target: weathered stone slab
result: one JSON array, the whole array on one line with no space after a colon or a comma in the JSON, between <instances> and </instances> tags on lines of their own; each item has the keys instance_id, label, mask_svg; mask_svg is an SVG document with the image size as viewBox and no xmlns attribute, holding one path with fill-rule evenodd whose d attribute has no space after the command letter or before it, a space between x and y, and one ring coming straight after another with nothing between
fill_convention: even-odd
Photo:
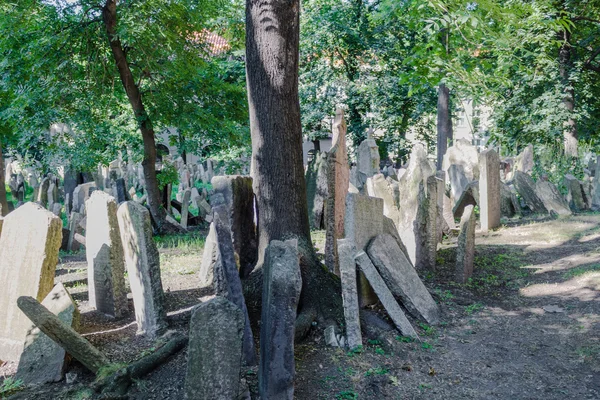
<instances>
[{"instance_id":1,"label":"weathered stone slab","mask_svg":"<svg viewBox=\"0 0 600 400\"><path fill-rule=\"evenodd\" d=\"M517 212L514 205L512 197L512 193L510 189L507 184L501 183L501 193L500 197L501 203L500 202L501 210L501 215L505 217L512 218Z\"/></svg>"},{"instance_id":2,"label":"weathered stone slab","mask_svg":"<svg viewBox=\"0 0 600 400\"><path fill-rule=\"evenodd\" d=\"M371 133L369 130L368 138L362 141L357 150L356 166L357 168L357 188L360 189L365 185L367 179L379 173L380 156L378 147L376 141L371 137Z\"/></svg>"},{"instance_id":3,"label":"weathered stone slab","mask_svg":"<svg viewBox=\"0 0 600 400\"><path fill-rule=\"evenodd\" d=\"M261 399L294 399L295 360L294 355L294 341L296 314L302 283L298 258L297 240L288 240L284 242L272 240L266 250L264 267L260 341L259 394Z\"/></svg>"},{"instance_id":4,"label":"weathered stone slab","mask_svg":"<svg viewBox=\"0 0 600 400\"><path fill-rule=\"evenodd\" d=\"M81 212L82 207L84 207L86 201L88 200L91 193L91 189L97 188L95 182L89 182L77 186L73 192L73 201L72 199L73 205L72 210L79 212Z\"/></svg>"},{"instance_id":5,"label":"weathered stone slab","mask_svg":"<svg viewBox=\"0 0 600 400\"><path fill-rule=\"evenodd\" d=\"M480 199L479 190L479 181L473 181L468 184L461 195L456 201L452 211L454 218L461 218L462 215L466 206L471 205L475 206L478 205Z\"/></svg>"},{"instance_id":6,"label":"weathered stone slab","mask_svg":"<svg viewBox=\"0 0 600 400\"><path fill-rule=\"evenodd\" d=\"M18 369L15 377L27 385L61 381L64 376L66 365L66 351L33 325L29 327L24 349L19 361ZM41 304L54 314L66 325L76 330L79 324L79 312L76 305L62 283L58 283L46 297Z\"/></svg>"},{"instance_id":7,"label":"weathered stone slab","mask_svg":"<svg viewBox=\"0 0 600 400\"><path fill-rule=\"evenodd\" d=\"M600 165L600 156L598 156L596 162L594 170L594 176L592 184L591 203L591 208L596 211L600 209L600 172L597 167Z\"/></svg>"},{"instance_id":8,"label":"weathered stone slab","mask_svg":"<svg viewBox=\"0 0 600 400\"><path fill-rule=\"evenodd\" d=\"M569 202L570 206L573 211L578 212L586 210L587 206L581 182L577 178L570 174L566 174L564 180L569 192L567 198Z\"/></svg>"},{"instance_id":9,"label":"weathered stone slab","mask_svg":"<svg viewBox=\"0 0 600 400\"><path fill-rule=\"evenodd\" d=\"M125 179L123 178L117 178L114 183L113 192L115 195L118 204L120 204L128 200L128 192L127 194Z\"/></svg>"},{"instance_id":10,"label":"weathered stone slab","mask_svg":"<svg viewBox=\"0 0 600 400\"><path fill-rule=\"evenodd\" d=\"M526 174L531 175L533 168L534 164L533 153L533 145L529 144L516 158L513 169L514 172L519 171Z\"/></svg>"},{"instance_id":11,"label":"weathered stone slab","mask_svg":"<svg viewBox=\"0 0 600 400\"><path fill-rule=\"evenodd\" d=\"M227 294L227 286L218 248L218 244L214 222L212 222L209 228L209 232L205 241L204 250L199 273L200 281L200 288L209 287L213 289L217 295L226 296Z\"/></svg>"},{"instance_id":12,"label":"weathered stone slab","mask_svg":"<svg viewBox=\"0 0 600 400\"><path fill-rule=\"evenodd\" d=\"M479 164L480 173L479 186L479 197L480 217L481 229L486 232L499 226L501 211L500 200L501 196L500 191L500 161L498 153L495 150L491 149L480 153Z\"/></svg>"},{"instance_id":13,"label":"weathered stone slab","mask_svg":"<svg viewBox=\"0 0 600 400\"><path fill-rule=\"evenodd\" d=\"M463 165L458 165L454 164L449 167L448 171L448 175L450 184L450 191L454 204L456 203L470 182L466 176Z\"/></svg>"},{"instance_id":14,"label":"weathered stone slab","mask_svg":"<svg viewBox=\"0 0 600 400\"><path fill-rule=\"evenodd\" d=\"M417 337L416 333L392 294L366 253L364 251L360 251L355 258L356 262L365 275L390 317L403 336Z\"/></svg>"},{"instance_id":15,"label":"weathered stone slab","mask_svg":"<svg viewBox=\"0 0 600 400\"><path fill-rule=\"evenodd\" d=\"M115 198L102 191L96 190L86 202L87 217L86 226L86 254L88 266L88 282L89 302L90 306L105 314L118 318L122 317L127 311L127 302L124 276L125 270L122 244L117 217L117 203Z\"/></svg>"},{"instance_id":16,"label":"weathered stone slab","mask_svg":"<svg viewBox=\"0 0 600 400\"><path fill-rule=\"evenodd\" d=\"M28 319L17 307L17 299L21 296L31 296L41 301L53 289L55 269L58 259L58 254L62 239L62 221L53 214L37 204L28 202L5 217L0 238L0 280L3 286L0 296L0 360L9 361L17 361L21 355L26 337L31 324Z\"/></svg>"},{"instance_id":17,"label":"weathered stone slab","mask_svg":"<svg viewBox=\"0 0 600 400\"><path fill-rule=\"evenodd\" d=\"M540 179L535 183L536 193L543 203L546 209L550 212L554 212L561 216L567 216L572 214L568 204L555 185L548 181L542 180Z\"/></svg>"},{"instance_id":18,"label":"weathered stone slab","mask_svg":"<svg viewBox=\"0 0 600 400\"><path fill-rule=\"evenodd\" d=\"M474 210L474 206L470 205L465 208L460 224L460 233L458 238L458 242L455 275L457 282L465 283L472 275L473 271L475 244L475 234L476 220Z\"/></svg>"},{"instance_id":19,"label":"weathered stone slab","mask_svg":"<svg viewBox=\"0 0 600 400\"><path fill-rule=\"evenodd\" d=\"M518 170L514 174L514 184L517 191L525 201L527 205L533 213L540 213L545 214L549 212L544 205L543 201L539 197L536 193L535 188L535 183L531 177L527 174Z\"/></svg>"},{"instance_id":20,"label":"weathered stone slab","mask_svg":"<svg viewBox=\"0 0 600 400\"><path fill-rule=\"evenodd\" d=\"M407 310L415 317L423 320L430 324L436 324L439 318L439 308L422 282L413 267L403 253L392 236L385 234L378 236L372 240L367 250L369 257L393 295L401 299L402 303Z\"/></svg>"},{"instance_id":21,"label":"weathered stone slab","mask_svg":"<svg viewBox=\"0 0 600 400\"><path fill-rule=\"evenodd\" d=\"M320 229L324 227L324 208L328 193L327 168L328 164L327 159L327 152L318 152L309 164L306 173L307 197L309 220L311 229Z\"/></svg>"},{"instance_id":22,"label":"weathered stone slab","mask_svg":"<svg viewBox=\"0 0 600 400\"><path fill-rule=\"evenodd\" d=\"M48 189L50 184L50 180L47 176L41 180L37 198L37 202L41 204L43 207L47 207L48 203Z\"/></svg>"},{"instance_id":23,"label":"weathered stone slab","mask_svg":"<svg viewBox=\"0 0 600 400\"><path fill-rule=\"evenodd\" d=\"M450 229L455 229L456 225L453 212L452 202L450 198L450 197L445 194L443 196L443 218Z\"/></svg>"},{"instance_id":24,"label":"weathered stone slab","mask_svg":"<svg viewBox=\"0 0 600 400\"><path fill-rule=\"evenodd\" d=\"M149 211L143 206L133 201L127 201L120 205L117 214L124 255L134 304L136 320L138 328L138 334L143 334L153 338L161 334L167 327L160 267L160 260L158 250L152 236L152 225Z\"/></svg>"},{"instance_id":25,"label":"weathered stone slab","mask_svg":"<svg viewBox=\"0 0 600 400\"><path fill-rule=\"evenodd\" d=\"M326 229L325 260L325 265L333 272L339 275L339 268L337 256L337 239L343 238L344 232L345 204L346 196L349 186L349 170L348 157L346 145L346 124L342 110L338 108L333 125L333 136L332 147L328 155L328 195L326 203L327 208L325 225Z\"/></svg>"},{"instance_id":26,"label":"weathered stone slab","mask_svg":"<svg viewBox=\"0 0 600 400\"><path fill-rule=\"evenodd\" d=\"M254 217L254 193L252 187L252 178L245 176L235 176L215 176L211 181L214 193L211 199L212 205L224 204L226 208L225 212L228 217L228 224L230 228L235 252L239 261L239 269L242 277L247 277L255 266L258 258L258 241ZM223 203L215 203L220 197L215 195L220 193L223 197Z\"/></svg>"},{"instance_id":27,"label":"weathered stone slab","mask_svg":"<svg viewBox=\"0 0 600 400\"><path fill-rule=\"evenodd\" d=\"M350 239L338 239L338 249L340 268L340 273L344 311L346 335L346 339L348 346L351 350L362 345L362 336L360 324L357 282L357 273L356 262L354 258L356 254L356 247Z\"/></svg>"},{"instance_id":28,"label":"weathered stone slab","mask_svg":"<svg viewBox=\"0 0 600 400\"><path fill-rule=\"evenodd\" d=\"M80 224L83 218L83 216L77 212L73 211L69 219L69 236L67 246L67 251L78 251L80 248L80 244L74 238L76 234L82 235L84 230Z\"/></svg>"},{"instance_id":29,"label":"weathered stone slab","mask_svg":"<svg viewBox=\"0 0 600 400\"><path fill-rule=\"evenodd\" d=\"M399 212L398 208L399 202L399 198L395 195L398 190L398 183L392 180L388 180L380 173L366 179L366 186L368 195L372 197L383 199L383 215L395 221L399 221Z\"/></svg>"},{"instance_id":30,"label":"weathered stone slab","mask_svg":"<svg viewBox=\"0 0 600 400\"><path fill-rule=\"evenodd\" d=\"M459 165L463 167L463 170L468 182L479 179L479 164L477 148L471 144L470 140L464 139L454 140L454 145L448 148L442 162L442 169L448 173L451 165Z\"/></svg>"},{"instance_id":31,"label":"weathered stone slab","mask_svg":"<svg viewBox=\"0 0 600 400\"><path fill-rule=\"evenodd\" d=\"M191 197L191 191L190 189L186 189L183 194L182 198L181 219L181 224L183 228L187 229L188 225L189 208Z\"/></svg>"},{"instance_id":32,"label":"weathered stone slab","mask_svg":"<svg viewBox=\"0 0 600 400\"><path fill-rule=\"evenodd\" d=\"M185 383L184 396L185 400L229 400L238 398L240 378L242 363L242 339L244 327L244 316L239 307L223 297L217 297L201 304L194 309L190 321L190 330L188 352L188 359Z\"/></svg>"}]
</instances>

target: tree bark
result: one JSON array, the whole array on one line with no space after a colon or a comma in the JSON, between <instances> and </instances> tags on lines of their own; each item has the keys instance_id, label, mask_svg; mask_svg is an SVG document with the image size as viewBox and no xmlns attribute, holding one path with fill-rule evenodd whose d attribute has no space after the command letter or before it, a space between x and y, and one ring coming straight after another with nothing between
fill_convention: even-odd
<instances>
[{"instance_id":1,"label":"tree bark","mask_svg":"<svg viewBox=\"0 0 600 400\"><path fill-rule=\"evenodd\" d=\"M103 9L103 20L112 53L123 85L137 121L143 138L144 156L142 163L147 195L147 201L153 218L157 225L159 230L163 230L165 224L166 212L160 205L160 192L156 175L155 165L157 156L156 151L155 137L152 122L145 109L140 91L135 81L127 60L126 53L117 34L117 19L116 0L107 0Z\"/></svg>"},{"instance_id":2,"label":"tree bark","mask_svg":"<svg viewBox=\"0 0 600 400\"><path fill-rule=\"evenodd\" d=\"M564 41L559 50L559 71L561 80L564 90L563 104L568 112L569 116L564 123L563 137L564 143L565 155L572 157L578 157L578 139L576 122L573 115L575 106L574 89L570 81L571 57L571 48L570 41L571 33L565 30L559 33L559 38Z\"/></svg>"},{"instance_id":3,"label":"tree bark","mask_svg":"<svg viewBox=\"0 0 600 400\"><path fill-rule=\"evenodd\" d=\"M339 281L332 279L316 257L310 235L302 153L302 138L298 89L299 27L300 0L246 0L246 67L252 147L252 165L253 187L257 200L259 241L259 267L264 259L264 252L270 241L297 238L303 284L298 313L314 314L326 318L334 314L341 315Z\"/></svg>"},{"instance_id":4,"label":"tree bark","mask_svg":"<svg viewBox=\"0 0 600 400\"><path fill-rule=\"evenodd\" d=\"M453 137L453 133L450 109L450 97L449 90L444 83L440 83L438 91L437 114L437 170L441 170L443 158L446 152L449 140L451 141Z\"/></svg>"},{"instance_id":5,"label":"tree bark","mask_svg":"<svg viewBox=\"0 0 600 400\"><path fill-rule=\"evenodd\" d=\"M2 152L2 144L0 140L0 216L6 216L9 210L8 207L7 195L6 190L5 175L4 160Z\"/></svg>"}]
</instances>

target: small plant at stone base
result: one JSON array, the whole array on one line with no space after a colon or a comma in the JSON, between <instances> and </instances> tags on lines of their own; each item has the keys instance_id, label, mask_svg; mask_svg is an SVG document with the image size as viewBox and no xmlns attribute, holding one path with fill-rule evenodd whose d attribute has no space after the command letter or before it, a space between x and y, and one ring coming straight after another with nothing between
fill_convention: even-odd
<instances>
[{"instance_id":1,"label":"small plant at stone base","mask_svg":"<svg viewBox=\"0 0 600 400\"><path fill-rule=\"evenodd\" d=\"M397 340L404 343L410 343L414 342L414 338L407 336L396 336L396 340Z\"/></svg>"},{"instance_id":2,"label":"small plant at stone base","mask_svg":"<svg viewBox=\"0 0 600 400\"><path fill-rule=\"evenodd\" d=\"M385 355L385 351L383 350L384 349L378 346L375 350L375 353L381 355Z\"/></svg>"},{"instance_id":3,"label":"small plant at stone base","mask_svg":"<svg viewBox=\"0 0 600 400\"><path fill-rule=\"evenodd\" d=\"M23 382L19 379L15 380L13 377L6 377L0 386L0 398L4 398L6 396L13 394L23 388Z\"/></svg>"},{"instance_id":4,"label":"small plant at stone base","mask_svg":"<svg viewBox=\"0 0 600 400\"><path fill-rule=\"evenodd\" d=\"M376 375L384 375L388 373L389 371L388 369L381 367L377 367L379 368L371 368L365 372L365 376Z\"/></svg>"},{"instance_id":5,"label":"small plant at stone base","mask_svg":"<svg viewBox=\"0 0 600 400\"><path fill-rule=\"evenodd\" d=\"M435 336L436 332L436 329L432 327L427 324L421 322L420 324L419 322L419 327L424 330L424 334L427 336Z\"/></svg>"},{"instance_id":6,"label":"small plant at stone base","mask_svg":"<svg viewBox=\"0 0 600 400\"><path fill-rule=\"evenodd\" d=\"M476 312L484 308L484 306L480 303L473 303L465 308L465 312L469 315L471 315Z\"/></svg>"},{"instance_id":7,"label":"small plant at stone base","mask_svg":"<svg viewBox=\"0 0 600 400\"><path fill-rule=\"evenodd\" d=\"M347 356L349 357L353 357L362 353L363 351L363 346L361 345L362 346L358 346L353 349L349 351L348 350Z\"/></svg>"},{"instance_id":8,"label":"small plant at stone base","mask_svg":"<svg viewBox=\"0 0 600 400\"><path fill-rule=\"evenodd\" d=\"M433 350L433 345L428 342L424 341L423 343L422 341L421 348L424 350Z\"/></svg>"},{"instance_id":9,"label":"small plant at stone base","mask_svg":"<svg viewBox=\"0 0 600 400\"><path fill-rule=\"evenodd\" d=\"M358 399L358 395L355 391L351 390L346 390L348 391L342 391L337 394L336 399L339 400L356 400Z\"/></svg>"}]
</instances>

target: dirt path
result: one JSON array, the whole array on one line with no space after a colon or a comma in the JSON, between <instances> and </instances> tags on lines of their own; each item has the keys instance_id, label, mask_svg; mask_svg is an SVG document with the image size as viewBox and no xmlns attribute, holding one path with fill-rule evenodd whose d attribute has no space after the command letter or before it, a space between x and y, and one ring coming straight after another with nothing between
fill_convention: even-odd
<instances>
[{"instance_id":1,"label":"dirt path","mask_svg":"<svg viewBox=\"0 0 600 400\"><path fill-rule=\"evenodd\" d=\"M415 322L422 340L415 342L399 336L391 326L376 316L381 310L366 311L363 317L364 349L353 353L325 346L321 330L315 330L307 341L297 346L296 398L301 400L332 399L600 399L600 214L584 214L564 220L521 221L483 236L478 232L474 276L467 285L452 283L456 240L447 240L439 251L437 272L422 277L443 309L443 322L434 328ZM133 316L120 321L111 321L86 308L85 261L76 258L64 260L61 275L68 279L82 310L86 337L116 361L128 361L152 347L152 343L136 337ZM183 251L170 248L160 250L163 276L169 310L173 315L195 303L203 294L196 286L201 248L192 246ZM186 357L185 350L137 384L130 393L130 399L176 399L182 397ZM86 387L93 377L76 364L69 369L78 374L78 381L70 386L63 382L20 393L17 398L58 399L89 399ZM256 390L256 369L245 372L251 389ZM174 328L186 332L186 318L174 319ZM5 366L0 375L9 372Z\"/></svg>"}]
</instances>

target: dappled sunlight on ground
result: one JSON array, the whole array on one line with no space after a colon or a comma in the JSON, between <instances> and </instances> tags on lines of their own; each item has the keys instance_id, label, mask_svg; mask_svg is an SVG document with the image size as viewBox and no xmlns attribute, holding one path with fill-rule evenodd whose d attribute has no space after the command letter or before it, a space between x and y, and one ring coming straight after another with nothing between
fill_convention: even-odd
<instances>
[{"instance_id":1,"label":"dappled sunlight on ground","mask_svg":"<svg viewBox=\"0 0 600 400\"><path fill-rule=\"evenodd\" d=\"M600 301L600 273L596 272L591 272L581 276L575 277L566 281L561 283L539 284L535 284L521 289L520 294L526 297L535 297L550 296L564 299L573 298L583 301Z\"/></svg>"}]
</instances>

